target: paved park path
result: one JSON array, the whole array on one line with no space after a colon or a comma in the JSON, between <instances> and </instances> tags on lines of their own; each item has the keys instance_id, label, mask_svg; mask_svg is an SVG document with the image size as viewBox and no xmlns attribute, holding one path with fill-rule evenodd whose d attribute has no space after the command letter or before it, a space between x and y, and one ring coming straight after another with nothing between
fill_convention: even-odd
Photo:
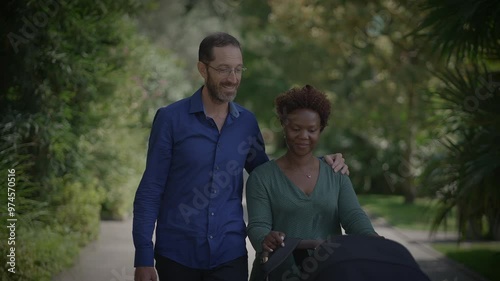
<instances>
[{"instance_id":1,"label":"paved park path","mask_svg":"<svg viewBox=\"0 0 500 281\"><path fill-rule=\"evenodd\" d=\"M83 249L75 265L54 277L52 281L133 281L134 270L133 265L134 250L131 236L132 220L120 221L101 221L100 238ZM452 236L440 234L430 239L427 232L399 230L389 225L382 219L373 218L372 222L377 232L386 238L399 242L409 250L423 269L433 281L488 281L477 274L450 260L431 248L428 243L434 240L445 240L456 239ZM249 266L253 261L255 252L247 239L247 248L249 252Z\"/></svg>"}]
</instances>

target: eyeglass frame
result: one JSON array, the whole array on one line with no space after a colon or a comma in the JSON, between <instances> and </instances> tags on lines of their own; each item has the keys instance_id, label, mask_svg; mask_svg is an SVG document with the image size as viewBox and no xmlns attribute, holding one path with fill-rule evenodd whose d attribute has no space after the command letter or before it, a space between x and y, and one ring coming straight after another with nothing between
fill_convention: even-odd
<instances>
[{"instance_id":1,"label":"eyeglass frame","mask_svg":"<svg viewBox=\"0 0 500 281\"><path fill-rule=\"evenodd\" d=\"M247 69L246 67L242 66L241 69L240 73L237 73L237 68L239 67L233 68L222 69L216 68L214 67L205 62L201 62L204 64L209 67L213 69L222 77L228 77L232 74L230 73L234 73L235 76L241 77L242 75Z\"/></svg>"}]
</instances>

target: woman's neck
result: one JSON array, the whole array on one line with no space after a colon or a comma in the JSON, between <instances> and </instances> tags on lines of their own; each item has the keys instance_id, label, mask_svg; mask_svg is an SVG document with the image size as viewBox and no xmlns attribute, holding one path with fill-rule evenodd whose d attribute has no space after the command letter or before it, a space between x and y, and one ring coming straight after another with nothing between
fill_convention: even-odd
<instances>
[{"instance_id":1,"label":"woman's neck","mask_svg":"<svg viewBox=\"0 0 500 281\"><path fill-rule=\"evenodd\" d=\"M308 155L298 156L298 155L287 152L283 157L283 159L286 163L288 165L291 167L304 167L309 166L314 164L316 159L315 158L312 154L313 153L306 154Z\"/></svg>"}]
</instances>

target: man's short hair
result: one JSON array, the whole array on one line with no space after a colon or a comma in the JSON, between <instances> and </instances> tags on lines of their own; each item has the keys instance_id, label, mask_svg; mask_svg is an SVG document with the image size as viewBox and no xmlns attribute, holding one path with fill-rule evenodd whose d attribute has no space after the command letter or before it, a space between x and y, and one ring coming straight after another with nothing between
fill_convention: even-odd
<instances>
[{"instance_id":1,"label":"man's short hair","mask_svg":"<svg viewBox=\"0 0 500 281\"><path fill-rule=\"evenodd\" d=\"M199 61L206 63L213 61L215 58L213 54L213 47L224 47L230 45L237 47L241 49L239 41L231 35L223 32L217 32L211 34L204 38L200 44L199 49Z\"/></svg>"}]
</instances>

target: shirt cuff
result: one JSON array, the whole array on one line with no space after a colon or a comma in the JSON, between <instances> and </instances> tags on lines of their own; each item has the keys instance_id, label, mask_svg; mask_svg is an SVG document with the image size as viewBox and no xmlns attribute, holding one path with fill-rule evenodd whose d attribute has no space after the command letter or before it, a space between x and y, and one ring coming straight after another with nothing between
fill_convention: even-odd
<instances>
[{"instance_id":1,"label":"shirt cuff","mask_svg":"<svg viewBox=\"0 0 500 281\"><path fill-rule=\"evenodd\" d=\"M136 249L135 254L134 267L154 267L154 250L151 248L145 248L143 249Z\"/></svg>"}]
</instances>

